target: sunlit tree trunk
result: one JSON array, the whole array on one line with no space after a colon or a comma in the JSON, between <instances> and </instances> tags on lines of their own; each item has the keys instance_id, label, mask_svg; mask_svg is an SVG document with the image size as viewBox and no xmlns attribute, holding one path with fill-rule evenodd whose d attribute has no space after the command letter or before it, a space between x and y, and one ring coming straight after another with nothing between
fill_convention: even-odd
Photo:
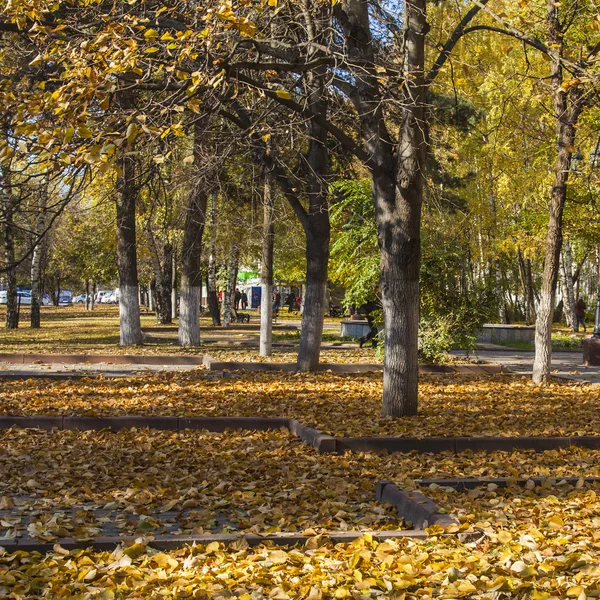
<instances>
[{"instance_id":1,"label":"sunlit tree trunk","mask_svg":"<svg viewBox=\"0 0 600 600\"><path fill-rule=\"evenodd\" d=\"M221 326L221 319L220 310L217 293L217 276L216 253L217 231L217 218L218 214L217 203L217 195L213 194L211 199L210 222L210 240L209 257L207 279L207 299L209 311L212 319L213 326Z\"/></svg>"},{"instance_id":2,"label":"sunlit tree trunk","mask_svg":"<svg viewBox=\"0 0 600 600\"><path fill-rule=\"evenodd\" d=\"M38 214L36 218L34 237L34 246L32 254L31 265L31 307L30 324L31 328L40 328L41 324L41 317L40 312L42 291L40 278L41 276L41 260L43 248L43 237L46 221L47 196L48 192L46 185L40 190L38 208Z\"/></svg>"},{"instance_id":3,"label":"sunlit tree trunk","mask_svg":"<svg viewBox=\"0 0 600 600\"><path fill-rule=\"evenodd\" d=\"M239 246L237 242L233 242L232 246L228 271L228 278L227 285L224 297L224 306L223 327L228 327L231 321L231 317L232 307L236 284L238 270Z\"/></svg>"},{"instance_id":4,"label":"sunlit tree trunk","mask_svg":"<svg viewBox=\"0 0 600 600\"><path fill-rule=\"evenodd\" d=\"M4 227L4 245L7 291L7 308L5 326L8 329L16 329L18 325L17 282L15 259L14 234L14 214L15 202L11 182L10 166L4 166L2 169L2 203Z\"/></svg>"},{"instance_id":5,"label":"sunlit tree trunk","mask_svg":"<svg viewBox=\"0 0 600 600\"><path fill-rule=\"evenodd\" d=\"M580 90L575 86L567 93L562 89L563 79L563 70L561 59L563 52L563 38L558 14L560 3L548 0L548 14L547 18L548 38L552 62L551 73L552 96L554 116L556 120L557 144L558 154L555 168L554 181L550 197L548 226L545 249L541 293L536 325L535 344L535 355L533 369L533 381L538 384L549 383L551 376L551 366L552 344L551 336L557 279L559 270L562 239L562 224L572 152L575 142L577 121L582 107Z\"/></svg>"},{"instance_id":6,"label":"sunlit tree trunk","mask_svg":"<svg viewBox=\"0 0 600 600\"><path fill-rule=\"evenodd\" d=\"M576 302L574 288L572 262L572 255L571 246L569 240L565 240L564 243L563 269L565 286L566 290L565 315L568 315L567 324L575 333L577 327L577 321L575 305Z\"/></svg>"},{"instance_id":7,"label":"sunlit tree trunk","mask_svg":"<svg viewBox=\"0 0 600 600\"><path fill-rule=\"evenodd\" d=\"M120 337L121 346L142 344L142 337L138 299L137 249L136 242L136 203L138 191L136 179L136 166L135 159L130 154L126 154L118 160L121 171L117 178L117 263L119 279Z\"/></svg>"},{"instance_id":8,"label":"sunlit tree trunk","mask_svg":"<svg viewBox=\"0 0 600 600\"><path fill-rule=\"evenodd\" d=\"M203 178L198 175L194 182L189 196L184 227L184 236L181 251L180 286L180 304L178 337L180 346L198 346L200 342L200 312L202 285L201 260L202 240L206 218L207 201L206 184ZM194 129L194 164L198 166L202 164L202 148L206 134L203 120L197 120Z\"/></svg>"},{"instance_id":9,"label":"sunlit tree trunk","mask_svg":"<svg viewBox=\"0 0 600 600\"><path fill-rule=\"evenodd\" d=\"M263 201L264 209L262 241L261 280L260 333L259 351L261 356L272 356L272 321L273 313L272 306L273 284L273 260L275 231L274 224L274 198L271 178L268 172L265 176Z\"/></svg>"}]
</instances>

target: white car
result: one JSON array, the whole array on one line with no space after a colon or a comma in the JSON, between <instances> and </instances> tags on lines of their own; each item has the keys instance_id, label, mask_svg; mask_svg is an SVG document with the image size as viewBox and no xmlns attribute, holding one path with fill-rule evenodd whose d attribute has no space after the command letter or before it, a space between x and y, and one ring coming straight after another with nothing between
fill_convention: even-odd
<instances>
[{"instance_id":1,"label":"white car","mask_svg":"<svg viewBox=\"0 0 600 600\"><path fill-rule=\"evenodd\" d=\"M95 303L99 304L104 303L104 300L103 300L105 296L109 296L112 292L112 290L101 290L103 291L98 291L95 298Z\"/></svg>"},{"instance_id":2,"label":"white car","mask_svg":"<svg viewBox=\"0 0 600 600\"><path fill-rule=\"evenodd\" d=\"M22 305L31 305L31 291L17 291L17 303L20 303ZM4 291L0 291L0 304L7 304L7 290L2 290Z\"/></svg>"}]
</instances>

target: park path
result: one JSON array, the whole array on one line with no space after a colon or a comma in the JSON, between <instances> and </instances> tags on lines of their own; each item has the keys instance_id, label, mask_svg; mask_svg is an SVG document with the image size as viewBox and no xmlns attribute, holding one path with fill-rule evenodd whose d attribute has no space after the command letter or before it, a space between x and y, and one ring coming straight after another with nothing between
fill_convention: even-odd
<instances>
[{"instance_id":1,"label":"park path","mask_svg":"<svg viewBox=\"0 0 600 600\"><path fill-rule=\"evenodd\" d=\"M486 363L501 365L512 372L523 375L532 375L534 352L514 349L492 344L481 344L476 352L470 356ZM552 355L552 374L559 378L593 384L600 384L600 367L587 367L583 365L583 351L554 351ZM457 356L465 356L464 351L456 351L452 353Z\"/></svg>"}]
</instances>

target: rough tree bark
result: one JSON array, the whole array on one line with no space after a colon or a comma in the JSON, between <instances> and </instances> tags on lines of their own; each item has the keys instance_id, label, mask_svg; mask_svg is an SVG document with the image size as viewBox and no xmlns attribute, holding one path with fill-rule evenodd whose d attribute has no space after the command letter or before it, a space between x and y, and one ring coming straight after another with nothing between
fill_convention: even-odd
<instances>
[{"instance_id":1,"label":"rough tree bark","mask_svg":"<svg viewBox=\"0 0 600 600\"><path fill-rule=\"evenodd\" d=\"M523 290L524 310L525 321L528 326L535 322L534 302L532 285L531 264L530 259L524 259L522 251L519 249L517 254L518 258L521 282Z\"/></svg>"},{"instance_id":2,"label":"rough tree bark","mask_svg":"<svg viewBox=\"0 0 600 600\"><path fill-rule=\"evenodd\" d=\"M535 346L535 353L533 369L533 381L538 384L549 383L551 376L551 335L557 279L560 261L560 255L562 240L562 223L572 151L575 142L577 121L582 108L581 90L576 86L570 89L567 93L562 89L563 79L563 69L561 61L564 49L559 14L559 3L548 0L547 20L548 42L552 64L551 75L553 109L556 125L558 153L549 207L549 219L546 242L540 301L536 323Z\"/></svg>"},{"instance_id":3,"label":"rough tree bark","mask_svg":"<svg viewBox=\"0 0 600 600\"><path fill-rule=\"evenodd\" d=\"M85 290L86 294L85 303L85 310L87 311L91 310L92 304L92 297L93 292L92 291L92 287L91 283L89 279L85 279Z\"/></svg>"},{"instance_id":4,"label":"rough tree bark","mask_svg":"<svg viewBox=\"0 0 600 600\"><path fill-rule=\"evenodd\" d=\"M271 176L267 172L265 175L263 200L264 206L262 241L261 280L260 330L259 356L272 356L272 321L273 313L272 306L273 284L273 258L275 233L274 222L274 199Z\"/></svg>"},{"instance_id":5,"label":"rough tree bark","mask_svg":"<svg viewBox=\"0 0 600 600\"><path fill-rule=\"evenodd\" d=\"M213 326L221 326L221 319L220 310L217 293L217 287L216 278L217 274L216 255L217 229L217 219L218 215L217 200L217 195L213 194L211 199L210 220L210 238L209 257L207 279L207 299L209 311L212 319Z\"/></svg>"},{"instance_id":6,"label":"rough tree bark","mask_svg":"<svg viewBox=\"0 0 600 600\"><path fill-rule=\"evenodd\" d=\"M4 226L4 245L7 291L7 308L5 326L8 329L18 329L17 279L15 260L14 233L14 216L15 200L13 193L11 182L10 165L2 167L2 206Z\"/></svg>"},{"instance_id":7,"label":"rough tree bark","mask_svg":"<svg viewBox=\"0 0 600 600\"><path fill-rule=\"evenodd\" d=\"M171 262L172 266L171 297L171 322L177 318L177 289L178 283L177 279L176 258L176 254L175 247L173 247L172 252Z\"/></svg>"},{"instance_id":8,"label":"rough tree bark","mask_svg":"<svg viewBox=\"0 0 600 600\"><path fill-rule=\"evenodd\" d=\"M501 324L508 324L509 321L507 312L502 279L503 281L501 265L499 260L494 260L495 276L495 291L498 304L498 315Z\"/></svg>"},{"instance_id":9,"label":"rough tree bark","mask_svg":"<svg viewBox=\"0 0 600 600\"><path fill-rule=\"evenodd\" d=\"M162 256L162 261L155 237L149 225L146 229L146 234L149 244L152 263L155 276L156 285L155 290L155 297L157 321L160 324L168 324L172 323L172 299L171 297L173 273L173 247L171 243L167 241L163 243Z\"/></svg>"},{"instance_id":10,"label":"rough tree bark","mask_svg":"<svg viewBox=\"0 0 600 600\"><path fill-rule=\"evenodd\" d=\"M377 218L380 253L380 283L385 329L384 386L383 393L383 415L403 416L416 414L418 406L418 353L420 242L421 212L424 180L423 171L427 152L425 103L427 85L424 71L425 39L428 29L425 0L407 0L404 4L404 78L401 120L396 150L387 128L383 112L379 84L375 73L358 77L349 94L358 112L373 179L373 192ZM376 63L369 22L368 4L364 2L347 2L339 11L351 59Z\"/></svg>"},{"instance_id":11,"label":"rough tree bark","mask_svg":"<svg viewBox=\"0 0 600 600\"><path fill-rule=\"evenodd\" d=\"M136 177L136 159L129 154L125 154L118 160L121 173L117 178L116 186L117 194L117 263L119 279L120 337L120 342L123 346L142 344L142 337L138 299L138 285L136 231L136 203L138 192Z\"/></svg>"},{"instance_id":12,"label":"rough tree bark","mask_svg":"<svg viewBox=\"0 0 600 600\"><path fill-rule=\"evenodd\" d=\"M231 247L231 252L228 273L228 279L223 304L224 304L223 327L228 327L231 321L231 315L234 295L235 291L238 270L239 250L238 242L234 241Z\"/></svg>"},{"instance_id":13,"label":"rough tree bark","mask_svg":"<svg viewBox=\"0 0 600 600\"><path fill-rule=\"evenodd\" d=\"M324 319L327 307L326 296L328 273L330 230L327 175L329 166L327 144L327 130L313 119L308 122L308 132L309 140L306 161L308 165L308 182L307 186L308 206L304 227L306 238L306 284L305 301L297 363L297 370L302 371L314 371L318 369L322 339ZM308 85L311 92L309 96L309 105L313 113L324 117L327 113L327 105L325 90L325 73L317 71L308 75Z\"/></svg>"},{"instance_id":14,"label":"rough tree bark","mask_svg":"<svg viewBox=\"0 0 600 600\"><path fill-rule=\"evenodd\" d=\"M40 312L42 291L41 288L41 261L43 246L42 236L45 228L46 220L47 195L48 191L46 185L40 190L37 216L34 231L34 241L35 245L33 249L31 261L31 307L30 324L31 328L40 328L41 324L41 317Z\"/></svg>"},{"instance_id":15,"label":"rough tree bark","mask_svg":"<svg viewBox=\"0 0 600 600\"><path fill-rule=\"evenodd\" d=\"M566 293L565 298L565 315L567 318L567 325L575 332L577 328L577 318L575 312L575 303L574 282L573 275L571 246L569 240L564 240L563 265L562 263L563 269L565 289Z\"/></svg>"},{"instance_id":16,"label":"rough tree bark","mask_svg":"<svg viewBox=\"0 0 600 600\"><path fill-rule=\"evenodd\" d=\"M196 346L200 345L200 310L202 283L201 262L202 239L205 223L207 203L206 184L203 178L199 177L194 183L191 190L187 206L183 241L181 249L180 290L180 308L178 337L180 346ZM195 165L200 165L202 158L202 146L205 133L202 125L202 121L198 120L194 128L194 147Z\"/></svg>"}]
</instances>

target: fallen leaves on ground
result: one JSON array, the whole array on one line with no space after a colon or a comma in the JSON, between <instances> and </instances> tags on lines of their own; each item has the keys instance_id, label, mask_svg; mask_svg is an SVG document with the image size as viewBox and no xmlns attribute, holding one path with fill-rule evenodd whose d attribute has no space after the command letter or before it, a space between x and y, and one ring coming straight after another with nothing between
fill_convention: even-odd
<instances>
[{"instance_id":1,"label":"fallen leaves on ground","mask_svg":"<svg viewBox=\"0 0 600 600\"><path fill-rule=\"evenodd\" d=\"M590 539L588 543L564 533L515 534L515 538L501 537L501 532L484 535L479 541L463 544L455 537L435 533L425 540L390 540L379 544L368 535L350 544L332 545L312 537L302 548L282 549L264 545L253 549L241 542L228 549L217 543L196 546L165 553L139 543L136 553L118 547L113 553L76 550L69 552L58 546L45 556L20 552L0 554L0 594L13 598L66 598L108 600L127 598L175 598L263 600L362 598L380 598L400 600L442 598L535 599L573 598L583 600L600 595L599 543Z\"/></svg>"},{"instance_id":2,"label":"fallen leaves on ground","mask_svg":"<svg viewBox=\"0 0 600 600\"><path fill-rule=\"evenodd\" d=\"M396 512L375 503L376 480L358 466L350 478L341 460L327 461L286 432L271 432L211 434L207 432L189 431L179 433L132 429L116 432L14 430L1 432L0 446L6 450L0 455L0 495L21 514L39 514L29 532L33 537L49 540L69 534L86 537L85 516L92 508L109 510L120 533L161 532L160 513L187 510L180 520L183 533L210 531L218 529L259 533L313 529L360 530L403 528ZM74 515L82 521L68 526L65 515L53 520L47 517L75 507L85 508L84 514ZM93 519L88 519L89 527L95 527ZM4 529L16 529L10 524Z\"/></svg>"},{"instance_id":3,"label":"fallen leaves on ground","mask_svg":"<svg viewBox=\"0 0 600 600\"><path fill-rule=\"evenodd\" d=\"M490 376L450 375L421 377L419 415L407 418L386 418L381 416L382 373L343 375L328 373L230 373L223 377L216 373L195 371L186 373L166 373L116 380L91 379L50 383L38 380L3 382L0 400L0 414L21 415L89 415L264 416L292 417L329 434L344 436L394 435L423 437L438 436L597 435L600 431L600 387L562 382L542 387L535 386L528 379L506 375Z\"/></svg>"},{"instance_id":4,"label":"fallen leaves on ground","mask_svg":"<svg viewBox=\"0 0 600 600\"><path fill-rule=\"evenodd\" d=\"M403 528L395 510L375 503L376 481L387 480L410 487L417 478L470 477L531 477L600 475L600 452L573 448L537 454L532 452L422 455L361 453L341 455L321 455L285 431L212 433L199 431L172 432L141 429L96 432L23 430L11 429L0 434L0 499L12 517L34 516L31 536L50 541L68 534L84 538L95 535L93 510L110 511L117 533L162 532L161 513L187 511L180 519L182 533L210 531L224 527L228 530L261 533L281 531L372 530ZM0 525L0 536L22 529L25 521ZM65 511L78 510L71 518Z\"/></svg>"}]
</instances>

